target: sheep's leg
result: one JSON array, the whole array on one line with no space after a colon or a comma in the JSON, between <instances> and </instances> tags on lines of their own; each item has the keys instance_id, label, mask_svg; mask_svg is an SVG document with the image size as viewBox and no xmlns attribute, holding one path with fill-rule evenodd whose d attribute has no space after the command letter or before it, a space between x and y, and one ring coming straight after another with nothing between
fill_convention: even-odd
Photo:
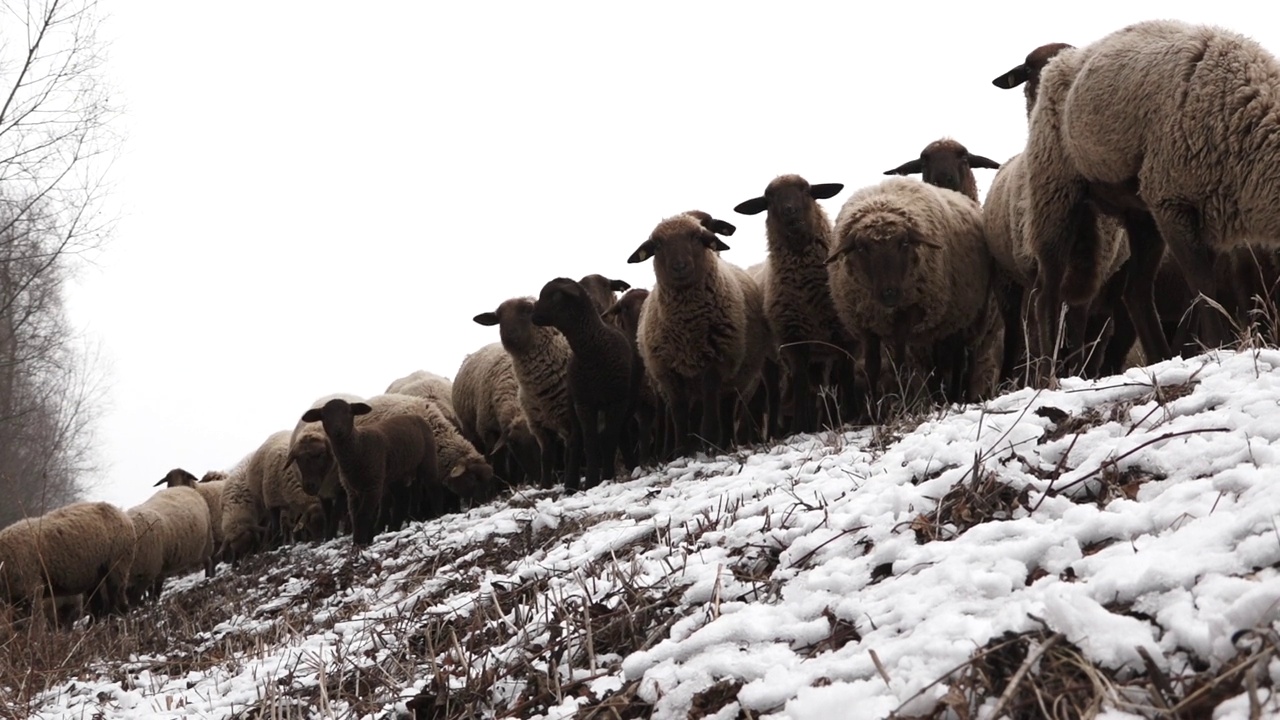
<instances>
[{"instance_id":1,"label":"sheep's leg","mask_svg":"<svg viewBox=\"0 0 1280 720\"><path fill-rule=\"evenodd\" d=\"M1165 249L1165 240L1158 228L1154 217L1145 213L1126 213L1125 224L1130 244L1130 258L1125 262L1124 271L1126 276L1123 294L1123 304L1144 352L1146 361L1150 363L1158 362L1172 357L1172 352L1155 305L1155 284Z\"/></svg>"},{"instance_id":2,"label":"sheep's leg","mask_svg":"<svg viewBox=\"0 0 1280 720\"><path fill-rule=\"evenodd\" d=\"M600 484L602 473L601 465L602 459L601 436L599 428L599 414L597 402L587 402L575 403L576 423L575 427L585 460L585 480L582 486L585 490ZM577 479L574 475L574 489L578 487ZM566 477L566 487L569 488L569 478Z\"/></svg>"},{"instance_id":3,"label":"sheep's leg","mask_svg":"<svg viewBox=\"0 0 1280 720\"><path fill-rule=\"evenodd\" d=\"M556 453L557 449L553 433L541 426L533 430L540 449L540 463L539 486L543 489L549 489L554 486L555 481L554 477Z\"/></svg>"},{"instance_id":4,"label":"sheep's leg","mask_svg":"<svg viewBox=\"0 0 1280 720\"><path fill-rule=\"evenodd\" d=\"M352 525L352 533L353 543L358 546L366 546L371 544L376 534L381 512L380 493L372 490L364 492L352 492L348 493L349 512Z\"/></svg>"},{"instance_id":5,"label":"sheep's leg","mask_svg":"<svg viewBox=\"0 0 1280 720\"><path fill-rule=\"evenodd\" d=\"M584 429L582 420L578 414L576 402L574 411L570 413L570 434L565 447L565 469L564 484L566 491L573 492L581 489L582 473L582 464Z\"/></svg>"},{"instance_id":6,"label":"sheep's leg","mask_svg":"<svg viewBox=\"0 0 1280 720\"><path fill-rule=\"evenodd\" d=\"M762 383L764 387L767 418L763 431L766 440L782 436L782 428L780 418L780 379L782 368L778 362L766 358L762 371Z\"/></svg>"},{"instance_id":7,"label":"sheep's leg","mask_svg":"<svg viewBox=\"0 0 1280 720\"><path fill-rule=\"evenodd\" d=\"M812 358L811 345L807 342L802 341L791 344L784 350L788 355L791 382L790 394L793 405L793 423L791 428L792 432L811 433L816 431L815 407L811 384L810 369Z\"/></svg>"},{"instance_id":8,"label":"sheep's leg","mask_svg":"<svg viewBox=\"0 0 1280 720\"><path fill-rule=\"evenodd\" d=\"M880 378L882 362L881 355L881 344L879 336L868 334L863 339L864 355L864 369L867 383L866 404L867 416L873 420L877 417L876 407L880 398Z\"/></svg>"},{"instance_id":9,"label":"sheep's leg","mask_svg":"<svg viewBox=\"0 0 1280 720\"><path fill-rule=\"evenodd\" d=\"M703 413L700 426L700 432L704 445L709 447L711 451L722 447L725 439L721 434L722 429L721 418L720 397L722 384L721 373L718 367L713 366L703 372L701 378L701 395L703 407Z\"/></svg>"},{"instance_id":10,"label":"sheep's leg","mask_svg":"<svg viewBox=\"0 0 1280 720\"><path fill-rule=\"evenodd\" d=\"M1194 209L1182 203L1168 202L1152 207L1152 214L1159 232L1182 271L1193 292L1202 294L1211 299L1217 300L1217 289L1214 276L1215 254L1198 229L1199 217ZM1210 347L1218 347L1226 340L1227 334L1216 309L1197 303L1196 311L1201 332L1201 342ZM1150 361L1161 359L1148 357Z\"/></svg>"},{"instance_id":11,"label":"sheep's leg","mask_svg":"<svg viewBox=\"0 0 1280 720\"><path fill-rule=\"evenodd\" d=\"M615 462L622 429L633 413L628 412L628 404L617 404L613 406L605 408L605 419L604 426L600 439L601 454L604 460L603 469L603 480L614 480L616 476L615 467Z\"/></svg>"}]
</instances>

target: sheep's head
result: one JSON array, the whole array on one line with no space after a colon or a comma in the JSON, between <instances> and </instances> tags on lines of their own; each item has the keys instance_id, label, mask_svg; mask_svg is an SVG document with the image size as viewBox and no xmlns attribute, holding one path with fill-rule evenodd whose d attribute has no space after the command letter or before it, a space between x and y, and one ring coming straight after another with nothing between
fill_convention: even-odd
<instances>
[{"instance_id":1,"label":"sheep's head","mask_svg":"<svg viewBox=\"0 0 1280 720\"><path fill-rule=\"evenodd\" d=\"M451 469L447 477L443 481L444 486L452 492L462 498L487 499L493 494L493 482L494 474L492 466L483 460L460 461Z\"/></svg>"},{"instance_id":2,"label":"sheep's head","mask_svg":"<svg viewBox=\"0 0 1280 720\"><path fill-rule=\"evenodd\" d=\"M603 314L606 321L621 329L630 339L635 340L638 333L638 323L642 307L649 294L648 289L636 288L628 291Z\"/></svg>"},{"instance_id":3,"label":"sheep's head","mask_svg":"<svg viewBox=\"0 0 1280 720\"><path fill-rule=\"evenodd\" d=\"M535 301L531 320L533 324L543 327L554 326L563 330L563 326L573 324L582 320L586 316L598 314L593 301L581 284L569 278L556 278L543 285L539 298Z\"/></svg>"},{"instance_id":4,"label":"sheep's head","mask_svg":"<svg viewBox=\"0 0 1280 720\"><path fill-rule=\"evenodd\" d=\"M936 241L923 235L912 225L898 214L881 212L868 215L842 233L833 252L826 260L827 264L844 262L844 272L858 274L869 289L873 299L888 310L914 303L919 290L912 281L913 271L920 261L920 249L941 247Z\"/></svg>"},{"instance_id":5,"label":"sheep's head","mask_svg":"<svg viewBox=\"0 0 1280 720\"><path fill-rule=\"evenodd\" d=\"M735 208L735 212L748 215L755 215L768 210L768 223L776 224L789 237L797 236L803 240L815 240L814 234L802 232L811 226L817 214L817 200L832 198L844 188L840 183L811 184L801 176L795 174L779 175L767 185L764 195L739 203Z\"/></svg>"},{"instance_id":6,"label":"sheep's head","mask_svg":"<svg viewBox=\"0 0 1280 720\"><path fill-rule=\"evenodd\" d=\"M157 487L163 485L167 487L189 486L194 487L198 481L194 475L184 469L176 468L169 471L166 475L152 486Z\"/></svg>"},{"instance_id":7,"label":"sheep's head","mask_svg":"<svg viewBox=\"0 0 1280 720\"><path fill-rule=\"evenodd\" d=\"M530 347L533 343L537 330L532 321L534 303L532 298L523 297L509 299L502 302L494 312L481 313L473 318L476 323L487 326L499 326L501 344L510 352L518 352Z\"/></svg>"},{"instance_id":8,"label":"sheep's head","mask_svg":"<svg viewBox=\"0 0 1280 720\"><path fill-rule=\"evenodd\" d=\"M617 298L616 293L628 290L630 286L626 281L611 279L599 274L590 274L585 276L578 281L591 299L596 308L597 312L602 313L614 303Z\"/></svg>"},{"instance_id":9,"label":"sheep's head","mask_svg":"<svg viewBox=\"0 0 1280 720\"><path fill-rule=\"evenodd\" d=\"M1064 43L1052 43L1040 46L1027 55L1025 61L999 76L992 81L995 86L1004 89L1011 89L1025 83L1026 110L1029 118L1037 96L1041 72L1048 63L1061 52L1074 46Z\"/></svg>"},{"instance_id":10,"label":"sheep's head","mask_svg":"<svg viewBox=\"0 0 1280 720\"><path fill-rule=\"evenodd\" d=\"M350 437L354 434L354 420L356 416L367 414L372 411L371 406L363 402L350 402L336 398L328 401L322 407L310 409L302 415L302 422L320 422L326 433L331 439L344 439Z\"/></svg>"},{"instance_id":11,"label":"sheep's head","mask_svg":"<svg viewBox=\"0 0 1280 720\"><path fill-rule=\"evenodd\" d=\"M522 470L528 475L536 477L540 470L541 449L536 437L530 428L527 418L521 413L515 417L511 423L503 428L499 437L489 453L495 454L504 449L511 453Z\"/></svg>"},{"instance_id":12,"label":"sheep's head","mask_svg":"<svg viewBox=\"0 0 1280 720\"><path fill-rule=\"evenodd\" d=\"M334 461L327 438L319 433L306 432L296 436L286 461L286 469L290 463L296 464L301 487L308 495L319 496L324 480L333 466Z\"/></svg>"},{"instance_id":13,"label":"sheep's head","mask_svg":"<svg viewBox=\"0 0 1280 720\"><path fill-rule=\"evenodd\" d=\"M303 511L296 513L296 517L291 524L292 532L295 540L301 542L323 540L325 521L323 509L319 502L309 504Z\"/></svg>"},{"instance_id":14,"label":"sheep's head","mask_svg":"<svg viewBox=\"0 0 1280 720\"><path fill-rule=\"evenodd\" d=\"M628 263L638 263L655 257L655 276L661 285L675 289L692 287L706 277L716 261L716 253L729 249L712 228L720 223L708 215L703 220L689 212L665 219L658 224L649 237L628 259Z\"/></svg>"},{"instance_id":15,"label":"sheep's head","mask_svg":"<svg viewBox=\"0 0 1280 720\"><path fill-rule=\"evenodd\" d=\"M959 142L949 138L944 138L928 144L921 153L919 158L905 163L894 169L885 171L885 175L907 175L919 173L926 183L966 194L966 181L972 177L971 168L999 169L1000 164L983 156L972 154Z\"/></svg>"}]
</instances>

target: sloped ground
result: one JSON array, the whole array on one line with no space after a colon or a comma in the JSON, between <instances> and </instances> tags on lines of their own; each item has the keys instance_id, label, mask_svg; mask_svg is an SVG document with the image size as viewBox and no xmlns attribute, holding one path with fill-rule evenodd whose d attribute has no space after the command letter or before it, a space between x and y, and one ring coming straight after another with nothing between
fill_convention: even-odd
<instances>
[{"instance_id":1,"label":"sloped ground","mask_svg":"<svg viewBox=\"0 0 1280 720\"><path fill-rule=\"evenodd\" d=\"M115 621L53 634L35 629L0 639L8 717L468 717L693 718L1256 717L1280 711L1274 695L1280 511L1280 352L1262 351L1174 361L1094 383L1066 382L1058 392L1019 391L975 408L940 411L917 426L805 437L757 452L675 463L645 476L571 497L536 492L385 536L360 556L345 541L266 554L210 580L192 576L172 585L160 605Z\"/></svg>"}]
</instances>

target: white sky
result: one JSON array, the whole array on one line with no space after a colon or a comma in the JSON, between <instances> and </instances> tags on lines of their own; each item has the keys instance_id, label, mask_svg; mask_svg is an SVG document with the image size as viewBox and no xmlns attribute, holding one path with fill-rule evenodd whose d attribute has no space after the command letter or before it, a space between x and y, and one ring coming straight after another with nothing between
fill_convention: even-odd
<instances>
[{"instance_id":1,"label":"white sky","mask_svg":"<svg viewBox=\"0 0 1280 720\"><path fill-rule=\"evenodd\" d=\"M1083 45L1134 21L1162 17L1214 23L1244 32L1280 53L1280 12L1258 2L1078 2L1068 3L643 2L624 9L607 2L141 2L110 3L101 36L111 42L106 70L120 97L127 140L113 175L122 217L114 240L71 290L72 320L104 345L111 368L110 410L98 428L105 469L91 497L132 506L172 466L197 473L230 466L276 430L290 428L315 397L332 392L376 393L418 367L452 377L465 355L499 337L470 319L511 296L536 294L547 279L598 272L648 288L653 271L625 260L661 218L696 206L738 225L725 259L747 266L764 258L763 219L731 212L780 173L797 172L813 182L843 182L846 190L824 204L833 218L844 199L944 134L999 162L1020 151L1026 138L1023 95L990 84L1037 45L1057 41ZM994 171L978 170L984 193Z\"/></svg>"}]
</instances>

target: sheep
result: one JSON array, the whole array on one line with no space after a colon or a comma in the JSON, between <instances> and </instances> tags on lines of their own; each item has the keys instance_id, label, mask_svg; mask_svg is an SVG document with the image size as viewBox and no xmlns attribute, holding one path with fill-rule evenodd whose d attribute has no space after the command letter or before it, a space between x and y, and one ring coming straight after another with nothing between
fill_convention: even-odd
<instances>
[{"instance_id":1,"label":"sheep","mask_svg":"<svg viewBox=\"0 0 1280 720\"><path fill-rule=\"evenodd\" d=\"M605 323L593 299L581 284L569 278L555 278L544 285L534 306L531 322L538 326L556 328L564 335L572 352L568 365L567 381L575 412L570 448L581 444L585 457L585 488L589 489L603 480L613 480L620 435L631 407L632 393L632 347L621 331ZM579 489L578 464L571 461L566 469L565 488L573 492ZM634 468L634 456L630 453L630 464Z\"/></svg>"},{"instance_id":2,"label":"sheep","mask_svg":"<svg viewBox=\"0 0 1280 720\"><path fill-rule=\"evenodd\" d=\"M585 276L578 281L590 298L598 314L602 313L612 306L618 299L617 293L627 291L631 287L626 281L611 279L599 274L590 274Z\"/></svg>"},{"instance_id":3,"label":"sheep","mask_svg":"<svg viewBox=\"0 0 1280 720\"><path fill-rule=\"evenodd\" d=\"M601 317L621 330L628 340L632 349L632 395L631 403L636 422L635 437L634 441L637 465L647 465L653 458L652 446L655 435L662 437L660 426L664 425L665 409L661 402L660 394L651 375L647 373L638 346L638 326L643 304L649 295L649 290L641 288L632 288L620 297Z\"/></svg>"},{"instance_id":4,"label":"sheep","mask_svg":"<svg viewBox=\"0 0 1280 720\"><path fill-rule=\"evenodd\" d=\"M763 195L737 204L735 212L752 216L766 211L767 258L758 269L756 277L763 291L764 312L773 335L782 346L781 356L789 378L789 400L794 414L793 431L812 432L818 427L810 381L814 362L840 361L843 354L852 350L852 340L844 331L839 321L831 298L825 261L830 252L831 222L817 200L832 198L844 188L838 183L811 185L801 176L790 174L776 177L767 186Z\"/></svg>"},{"instance_id":5,"label":"sheep","mask_svg":"<svg viewBox=\"0 0 1280 720\"><path fill-rule=\"evenodd\" d=\"M473 319L476 323L487 326L498 326L501 343L510 355L519 387L520 404L540 447L540 485L545 489L554 485L554 471L557 456L561 456L561 443L567 443L571 434L573 410L568 393L567 377L570 348L563 334L553 328L536 326L532 322L534 300L528 296L504 300L495 311L477 314Z\"/></svg>"},{"instance_id":6,"label":"sheep","mask_svg":"<svg viewBox=\"0 0 1280 720\"><path fill-rule=\"evenodd\" d=\"M532 477L540 468L540 447L520 404L519 389L511 356L499 342L493 342L466 356L457 372L453 386L453 403L458 415L463 435L494 461L505 462L508 482L516 482L520 473Z\"/></svg>"},{"instance_id":7,"label":"sheep","mask_svg":"<svg viewBox=\"0 0 1280 720\"><path fill-rule=\"evenodd\" d=\"M308 409L301 418L307 422L320 422L329 441L348 498L354 546L368 546L383 522L397 528L406 506L413 506L413 490L436 482L436 448L431 429L423 418L408 413L387 417L374 424L356 427L354 417L372 412L372 406L362 402L350 403L341 399L331 399L321 408Z\"/></svg>"},{"instance_id":8,"label":"sheep","mask_svg":"<svg viewBox=\"0 0 1280 720\"><path fill-rule=\"evenodd\" d=\"M975 201L979 201L976 181L972 168L999 169L1000 164L985 157L970 153L965 146L952 138L945 137L928 144L917 159L905 163L893 169L885 171L884 175L900 175L921 174L924 182L962 193Z\"/></svg>"},{"instance_id":9,"label":"sheep","mask_svg":"<svg viewBox=\"0 0 1280 720\"><path fill-rule=\"evenodd\" d=\"M100 618L110 614L122 613L129 607L126 590L134 553L135 535L134 526L125 512L106 502L77 502L56 509L38 517L23 519L0 530L0 598L15 606L34 612L44 598L85 595L92 615Z\"/></svg>"},{"instance_id":10,"label":"sheep","mask_svg":"<svg viewBox=\"0 0 1280 720\"><path fill-rule=\"evenodd\" d=\"M382 417L398 414L414 414L423 418L431 429L438 459L436 477L438 481L435 486L423 489L429 493L424 498L432 506L421 512L421 508L410 508L415 514L414 519L426 519L417 515L436 517L455 505L450 502L450 497L483 500L490 498L494 493L492 467L471 442L467 440L452 422L447 419L437 403L420 397L394 393L388 393L369 398L368 403L373 409L366 420L358 419L357 425L380 421ZM440 489L446 489L449 493L441 493Z\"/></svg>"},{"instance_id":11,"label":"sheep","mask_svg":"<svg viewBox=\"0 0 1280 720\"><path fill-rule=\"evenodd\" d=\"M264 454L261 464L261 484L262 502L267 514L268 526L268 536L272 545L296 541L292 531L296 519L319 501L303 484L300 470L291 454L292 431L280 431L271 435L266 445L261 450Z\"/></svg>"},{"instance_id":12,"label":"sheep","mask_svg":"<svg viewBox=\"0 0 1280 720\"><path fill-rule=\"evenodd\" d=\"M322 537L326 541L336 537L345 514L348 503L329 445L328 439L319 423L310 423L300 420L296 424L290 439L288 460L296 465L301 486L306 493L317 498L321 505L324 519ZM310 409L320 408L331 399L342 399L348 402L362 402L362 397L346 393L337 393L320 397L310 405Z\"/></svg>"},{"instance_id":13,"label":"sheep","mask_svg":"<svg viewBox=\"0 0 1280 720\"><path fill-rule=\"evenodd\" d=\"M238 463L230 472L223 490L223 542L217 552L220 558L234 564L246 555L266 547L272 536L271 519L264 501L263 488L268 456L272 448L279 443L281 434L288 443L289 431L279 431L270 436L256 449Z\"/></svg>"},{"instance_id":14,"label":"sheep","mask_svg":"<svg viewBox=\"0 0 1280 720\"><path fill-rule=\"evenodd\" d=\"M891 343L893 359L903 363L910 348L936 352L958 342L965 348L1000 342L1000 337L989 337L992 312L987 308L992 261L986 247L981 209L976 202L960 194L910 179L895 177L855 192L843 205L835 222L833 250L827 261L832 295L841 321L849 332L862 338L869 388L878 389L882 339ZM978 381L975 371L963 385L970 400L993 392L994 387ZM960 364L952 350L937 360L940 370L956 372Z\"/></svg>"},{"instance_id":15,"label":"sheep","mask_svg":"<svg viewBox=\"0 0 1280 720\"><path fill-rule=\"evenodd\" d=\"M1037 48L1027 55L1024 62L1003 73L992 81L995 86L1004 89L1011 89L1023 84L1026 102L1026 111L1029 119L1035 103L1039 87L1041 71L1059 52L1075 47L1065 43L1050 43Z\"/></svg>"},{"instance_id":16,"label":"sheep","mask_svg":"<svg viewBox=\"0 0 1280 720\"><path fill-rule=\"evenodd\" d=\"M763 296L754 280L743 269L720 260L718 253L730 248L711 229L729 224L693 211L663 219L627 260L633 264L654 258L656 282L642 308L637 334L639 347L647 371L655 377L672 415L677 452L687 454L693 449L689 429L694 399L702 399L701 438L713 447L720 446L728 437L722 425L722 398L728 401L730 409L736 396L749 397L757 382L769 344L769 334L763 311Z\"/></svg>"},{"instance_id":17,"label":"sheep","mask_svg":"<svg viewBox=\"0 0 1280 720\"><path fill-rule=\"evenodd\" d=\"M1093 298L1100 283L1101 266L1089 220L1097 211L1122 218L1129 233L1132 270L1124 297L1148 360L1156 361L1172 355L1156 314L1153 289L1164 242L1194 291L1215 298L1214 256L1252 241L1273 245L1280 242L1280 214L1275 209L1278 175L1272 118L1280 106L1280 63L1256 42L1226 29L1162 20L1133 24L1088 46L1063 50L1043 69L1026 149L1032 214L1029 225L1041 271L1039 314L1044 347L1053 347L1057 340L1053 319L1061 303L1078 304ZM1222 329L1215 316L1201 315L1207 342L1222 341Z\"/></svg>"},{"instance_id":18,"label":"sheep","mask_svg":"<svg viewBox=\"0 0 1280 720\"><path fill-rule=\"evenodd\" d=\"M418 370L391 383L384 392L417 396L433 401L444 415L456 428L461 429L461 425L454 406L452 395L452 382L448 378L423 370Z\"/></svg>"},{"instance_id":19,"label":"sheep","mask_svg":"<svg viewBox=\"0 0 1280 720\"><path fill-rule=\"evenodd\" d=\"M213 574L212 559L215 548L208 506L203 496L192 487L178 486L160 489L144 502L126 511L134 523L137 546L131 579L137 583L130 588L131 602L139 601L148 588L153 599L159 597L165 579L198 568L204 568L207 578ZM157 546L160 551L160 567L154 565Z\"/></svg>"},{"instance_id":20,"label":"sheep","mask_svg":"<svg viewBox=\"0 0 1280 720\"><path fill-rule=\"evenodd\" d=\"M177 487L182 486L192 487L204 498L209 510L211 527L213 533L215 553L214 562L218 559L217 552L222 546L224 538L222 526L222 497L228 475L224 472L215 470L206 472L198 482L194 475L180 468L175 468L165 475L155 486Z\"/></svg>"}]
</instances>

